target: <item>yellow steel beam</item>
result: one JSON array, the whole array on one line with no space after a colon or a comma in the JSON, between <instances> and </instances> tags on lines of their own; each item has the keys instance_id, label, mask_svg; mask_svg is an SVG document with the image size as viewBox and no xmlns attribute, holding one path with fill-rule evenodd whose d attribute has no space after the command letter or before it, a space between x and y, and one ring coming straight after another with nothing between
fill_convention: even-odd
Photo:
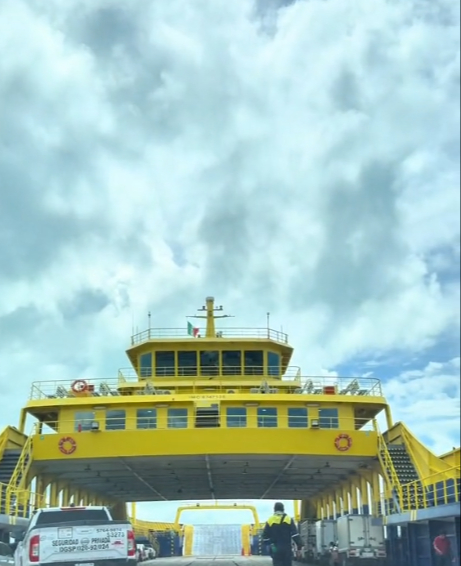
<instances>
[{"instance_id":1,"label":"yellow steel beam","mask_svg":"<svg viewBox=\"0 0 461 566\"><path fill-rule=\"evenodd\" d=\"M271 455L278 454L282 455L289 454L332 457L340 455L335 447L335 440L338 434L338 430L324 429L319 430L311 429L220 429L218 436L213 429L190 429L176 430L155 430L155 443L152 443L152 430L128 431L112 431L108 434L87 432L73 434L78 446L73 454L63 455L59 449L59 442L63 436L56 434L44 435L34 447L34 461L104 458L136 457L180 455L184 456L201 454L206 445L206 454L223 454L223 446L226 446L226 454ZM353 442L351 448L347 453L348 457L376 457L377 436L376 432L350 431Z\"/></svg>"}]
</instances>

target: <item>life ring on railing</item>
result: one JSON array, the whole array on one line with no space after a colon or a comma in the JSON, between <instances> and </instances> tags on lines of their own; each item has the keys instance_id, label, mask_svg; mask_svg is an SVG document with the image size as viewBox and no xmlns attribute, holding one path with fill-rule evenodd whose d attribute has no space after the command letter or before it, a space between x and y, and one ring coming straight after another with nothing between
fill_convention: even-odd
<instances>
[{"instance_id":1,"label":"life ring on railing","mask_svg":"<svg viewBox=\"0 0 461 566\"><path fill-rule=\"evenodd\" d=\"M347 434L342 434L338 435L335 440L335 446L337 450L341 452L345 452L349 450L351 447L353 442L351 437Z\"/></svg>"},{"instance_id":2,"label":"life ring on railing","mask_svg":"<svg viewBox=\"0 0 461 566\"><path fill-rule=\"evenodd\" d=\"M60 452L66 455L70 455L74 453L75 452L77 448L77 444L75 440L71 437L65 437L59 440L59 448Z\"/></svg>"},{"instance_id":3,"label":"life ring on railing","mask_svg":"<svg viewBox=\"0 0 461 566\"><path fill-rule=\"evenodd\" d=\"M88 385L86 381L82 380L77 380L72 383L71 388L74 393L82 393L87 391L88 389Z\"/></svg>"}]
</instances>

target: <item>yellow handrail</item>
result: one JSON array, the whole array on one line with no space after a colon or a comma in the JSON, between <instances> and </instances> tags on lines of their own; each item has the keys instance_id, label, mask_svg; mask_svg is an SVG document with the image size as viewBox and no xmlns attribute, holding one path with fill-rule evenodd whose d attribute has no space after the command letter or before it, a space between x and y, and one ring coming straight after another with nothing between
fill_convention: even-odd
<instances>
[{"instance_id":1,"label":"yellow handrail","mask_svg":"<svg viewBox=\"0 0 461 566\"><path fill-rule=\"evenodd\" d=\"M34 510L46 506L46 496L42 494L38 494L29 490L19 489L13 489L7 484L0 483L0 513L8 516L27 519Z\"/></svg>"},{"instance_id":2,"label":"yellow handrail","mask_svg":"<svg viewBox=\"0 0 461 566\"><path fill-rule=\"evenodd\" d=\"M2 459L7 445L8 439L8 427L6 427L2 432L0 435L0 462Z\"/></svg>"},{"instance_id":3,"label":"yellow handrail","mask_svg":"<svg viewBox=\"0 0 461 566\"><path fill-rule=\"evenodd\" d=\"M456 466L445 471L436 473L422 479L424 481L418 480L402 485L402 491L404 498L404 506L403 511L407 511L417 509L424 509L430 507L460 502L460 490L459 481L461 474L461 470L460 466ZM422 492L417 492L421 487L422 483L425 483ZM447 478L447 474L453 476Z\"/></svg>"},{"instance_id":4,"label":"yellow handrail","mask_svg":"<svg viewBox=\"0 0 461 566\"><path fill-rule=\"evenodd\" d=\"M33 439L38 430L38 424L35 424L31 435L27 439L11 477L9 483L10 490L17 490L26 488L27 477L32 461Z\"/></svg>"},{"instance_id":5,"label":"yellow handrail","mask_svg":"<svg viewBox=\"0 0 461 566\"><path fill-rule=\"evenodd\" d=\"M378 456L387 486L388 487L386 499L389 499L389 495L395 494L399 508L402 508L402 487L396 471L394 465L393 461L384 438L380 431L376 420L373 420L373 424L378 437Z\"/></svg>"}]
</instances>

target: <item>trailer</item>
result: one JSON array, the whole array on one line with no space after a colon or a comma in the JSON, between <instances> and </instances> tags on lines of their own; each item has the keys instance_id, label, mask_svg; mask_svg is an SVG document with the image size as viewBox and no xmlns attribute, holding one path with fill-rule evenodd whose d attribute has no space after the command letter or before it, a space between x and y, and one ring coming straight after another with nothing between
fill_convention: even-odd
<instances>
[{"instance_id":1,"label":"trailer","mask_svg":"<svg viewBox=\"0 0 461 566\"><path fill-rule=\"evenodd\" d=\"M342 562L342 566L380 566L386 564L386 550L384 530L381 520L367 515L351 515L340 516L337 521L337 536L338 548Z\"/></svg>"},{"instance_id":2,"label":"trailer","mask_svg":"<svg viewBox=\"0 0 461 566\"><path fill-rule=\"evenodd\" d=\"M327 557L327 563L329 558L331 545L337 541L337 522L334 520L320 520L315 523L315 530L316 534L315 538L316 550L316 559L320 562Z\"/></svg>"}]
</instances>

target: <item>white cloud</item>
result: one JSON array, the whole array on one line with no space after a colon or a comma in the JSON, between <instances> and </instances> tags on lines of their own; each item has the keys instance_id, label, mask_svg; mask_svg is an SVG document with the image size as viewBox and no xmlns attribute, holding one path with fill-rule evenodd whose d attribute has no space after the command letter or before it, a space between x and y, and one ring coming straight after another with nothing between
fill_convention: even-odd
<instances>
[{"instance_id":1,"label":"white cloud","mask_svg":"<svg viewBox=\"0 0 461 566\"><path fill-rule=\"evenodd\" d=\"M123 353L134 319L141 327L150 308L155 326L180 326L205 295L214 293L244 325L264 324L267 309L275 326L283 324L296 348L295 361L310 373L330 372L363 358L384 358L397 352L410 359L432 348L433 359L445 365L448 356L438 349L445 335L459 335L459 5L448 0L434 2L334 1L264 2L209 0L199 8L184 0L130 4L117 0L68 1L8 0L0 6L0 328L2 360L0 371L0 425L17 422L18 411L33 379L115 374L118 366L127 366ZM433 398L431 371L443 380L454 374L447 365L435 370L432 364L416 377L421 401L403 417L412 420ZM449 442L458 416L453 411L440 436L429 437L435 448ZM396 415L405 404L393 379L389 385Z\"/></svg>"},{"instance_id":2,"label":"white cloud","mask_svg":"<svg viewBox=\"0 0 461 566\"><path fill-rule=\"evenodd\" d=\"M424 440L436 454L440 455L451 450L453 446L459 446L460 424L460 358L458 357L444 363L436 363L432 362L422 369L406 371L386 382L385 386L387 397L391 405L395 421L403 421L417 437Z\"/></svg>"}]
</instances>

